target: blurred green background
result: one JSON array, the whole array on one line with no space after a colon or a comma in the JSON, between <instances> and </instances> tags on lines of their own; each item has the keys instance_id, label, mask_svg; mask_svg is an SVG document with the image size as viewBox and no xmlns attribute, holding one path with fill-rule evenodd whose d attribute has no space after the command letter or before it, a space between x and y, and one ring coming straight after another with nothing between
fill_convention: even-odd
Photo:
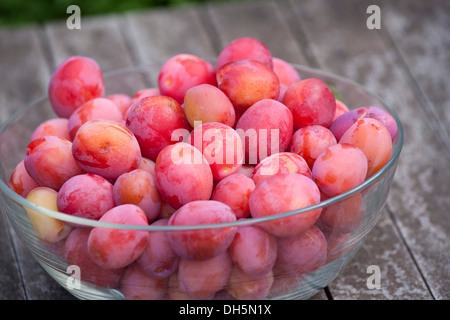
<instances>
[{"instance_id":1,"label":"blurred green background","mask_svg":"<svg viewBox=\"0 0 450 320\"><path fill-rule=\"evenodd\" d=\"M74 1L62 0L0 0L0 26L25 24L30 22L39 23L54 20L63 19L67 19L68 15L65 11L69 5L77 5L80 7L82 16L109 13L120 13L132 10L145 9L157 7L174 6L190 3L201 3L215 1L228 1L226 0L72 0Z\"/></svg>"}]
</instances>

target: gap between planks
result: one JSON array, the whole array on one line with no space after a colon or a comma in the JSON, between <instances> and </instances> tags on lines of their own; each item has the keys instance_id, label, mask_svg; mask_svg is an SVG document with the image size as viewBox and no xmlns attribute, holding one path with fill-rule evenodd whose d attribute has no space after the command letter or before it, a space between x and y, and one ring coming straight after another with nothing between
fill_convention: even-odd
<instances>
[{"instance_id":1,"label":"gap between planks","mask_svg":"<svg viewBox=\"0 0 450 320\"><path fill-rule=\"evenodd\" d=\"M302 25L304 22L299 19L296 22L296 19L289 19L291 20L287 20L292 24L294 22L295 25L291 26L292 31L293 30L302 30L302 31L305 35L307 38L307 32L303 32L304 28ZM291 7L292 2L287 3L283 1L282 2L282 8L290 14L290 12L294 12L292 5ZM418 272L421 272L419 266L415 260L414 259L412 260ZM412 249L406 246L406 248L410 253L410 254L412 258L411 250ZM314 52L314 48L310 48L312 49L306 50L309 52ZM315 58L312 60L318 61L321 59L319 58ZM323 65L322 67L318 62L319 68L323 69ZM307 42L307 45L311 46L311 42ZM428 286L428 291L431 292L431 291ZM422 279L425 280L423 276L422 274ZM297 26L298 23L301 26ZM391 218L392 221L392 215L390 218ZM406 245L406 242L403 243ZM398 228L397 226L397 229L399 232ZM426 283L426 281L423 282Z\"/></svg>"}]
</instances>

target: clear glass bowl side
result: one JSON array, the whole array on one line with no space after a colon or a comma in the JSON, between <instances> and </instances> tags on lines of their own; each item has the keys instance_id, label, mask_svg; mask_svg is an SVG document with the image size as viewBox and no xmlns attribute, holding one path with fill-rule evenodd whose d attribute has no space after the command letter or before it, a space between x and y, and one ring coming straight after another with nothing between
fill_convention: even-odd
<instances>
[{"instance_id":1,"label":"clear glass bowl side","mask_svg":"<svg viewBox=\"0 0 450 320\"><path fill-rule=\"evenodd\" d=\"M397 121L398 133L394 141L393 154L388 164L363 184L348 192L323 202L314 207L280 215L279 217L285 217L306 212L310 209L320 208L325 211L335 206L343 205L351 199L359 198L361 218L357 226L348 232L333 230L327 230L328 252L327 262L317 270L302 276L302 281L293 287L287 284L290 276L283 273L275 275L275 280L282 283L276 293L268 295L268 298L285 299L307 299L330 283L349 262L379 219L388 196L403 143L403 129L396 113L380 99L353 82L327 73L295 65L302 78L317 77L333 86L351 109L364 106L375 106L389 111ZM67 280L72 275L67 271L68 265L64 257L64 240L57 243L47 243L38 238L30 221L26 209L32 209L55 218L75 223L84 224L88 227L98 227L153 230L153 232L163 232L176 229L162 227L158 228L129 226L106 224L73 217L34 206L8 188L6 184L17 163L24 159L26 146L34 129L45 120L55 116L45 96L24 107L0 127L0 199L2 210L8 217L16 233L39 262L62 286L67 288ZM142 77L152 78L148 67L138 67L114 71L105 76L106 82L114 85L109 86L112 90L108 94L119 92L133 94L133 80ZM98 287L89 282L82 281L82 289L69 291L79 298L92 299L112 299L123 298L119 290ZM264 223L267 219L257 219L251 222L228 224L221 226L207 226L213 228ZM200 230L206 226L191 227Z\"/></svg>"}]
</instances>

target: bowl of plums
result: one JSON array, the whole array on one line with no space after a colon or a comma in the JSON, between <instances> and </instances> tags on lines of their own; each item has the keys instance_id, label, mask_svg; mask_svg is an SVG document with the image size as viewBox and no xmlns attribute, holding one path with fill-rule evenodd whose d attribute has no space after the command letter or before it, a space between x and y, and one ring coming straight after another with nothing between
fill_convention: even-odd
<instances>
[{"instance_id":1,"label":"bowl of plums","mask_svg":"<svg viewBox=\"0 0 450 320\"><path fill-rule=\"evenodd\" d=\"M349 263L379 220L393 180L403 143L403 131L397 113L380 98L352 80L273 57L265 43L251 37L242 37L229 42L216 57L201 57L188 53L180 53L161 62L104 72L97 61L87 56L69 56L55 68L43 96L18 110L0 128L0 198L2 209L20 240L52 278L78 299L173 300L219 300L308 299L330 284ZM113 85L130 76L150 79L146 87Z\"/></svg>"}]
</instances>

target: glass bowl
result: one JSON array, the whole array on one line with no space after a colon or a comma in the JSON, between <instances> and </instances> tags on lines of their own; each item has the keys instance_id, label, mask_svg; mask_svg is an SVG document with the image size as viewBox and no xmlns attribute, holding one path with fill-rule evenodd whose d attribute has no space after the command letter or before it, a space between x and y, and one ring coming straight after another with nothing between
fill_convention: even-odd
<instances>
[{"instance_id":1,"label":"glass bowl","mask_svg":"<svg viewBox=\"0 0 450 320\"><path fill-rule=\"evenodd\" d=\"M26 147L35 128L45 120L55 116L46 95L21 108L0 127L0 204L18 236L43 268L62 286L79 299L262 299L308 299L328 285L350 261L379 219L387 199L403 143L403 129L396 112L381 99L353 81L317 70L293 64L303 79L312 77L321 79L335 89L351 109L364 106L374 106L388 111L396 120L398 131L393 143L392 155L387 164L363 183L349 191L309 207L268 217L247 219L229 223L180 227L160 225L156 226L123 225L79 218L50 210L34 204L12 191L6 184L17 164L24 159ZM64 223L75 230L83 229L88 231L94 228L104 228L127 231L146 232L150 235L165 236L169 233L217 231L243 228L298 215L303 215L312 210L334 210L336 209L359 215L359 223L350 230L325 229L319 224L314 225L326 239L326 260L314 267L288 270L275 264L271 272L257 277L247 276L234 272L235 268L228 266L228 262L215 262L208 267L205 262L197 265L193 264L183 267L183 280L179 281L178 270L160 279L143 274L135 262L120 271L102 270L86 261L86 252L83 240L79 240L79 264L69 264L65 257L66 237L56 242L43 241L37 236L29 217L29 212L35 212ZM132 95L137 91L138 83L149 86L156 83L157 65L143 65L104 73L107 95L119 92ZM201 287L206 280L207 289ZM315 260L314 255L307 259Z\"/></svg>"}]
</instances>

